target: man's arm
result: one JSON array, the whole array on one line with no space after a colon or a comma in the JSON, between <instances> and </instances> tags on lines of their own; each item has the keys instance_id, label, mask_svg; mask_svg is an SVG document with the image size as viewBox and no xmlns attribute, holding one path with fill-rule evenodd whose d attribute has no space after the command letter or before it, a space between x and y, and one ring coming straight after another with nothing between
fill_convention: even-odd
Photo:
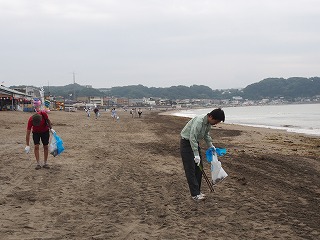
<instances>
[{"instance_id":1,"label":"man's arm","mask_svg":"<svg viewBox=\"0 0 320 240\"><path fill-rule=\"evenodd\" d=\"M208 133L207 131L204 137L204 139L206 143L209 148L212 147L213 147L212 139L209 133L210 131L209 129ZM211 126L210 127L211 129Z\"/></svg>"},{"instance_id":2,"label":"man's arm","mask_svg":"<svg viewBox=\"0 0 320 240\"><path fill-rule=\"evenodd\" d=\"M49 129L52 129L52 125L50 119L48 117L47 121Z\"/></svg>"},{"instance_id":3,"label":"man's arm","mask_svg":"<svg viewBox=\"0 0 320 240\"><path fill-rule=\"evenodd\" d=\"M30 136L31 130L27 130L26 135L26 146L29 146L30 142Z\"/></svg>"},{"instance_id":4,"label":"man's arm","mask_svg":"<svg viewBox=\"0 0 320 240\"><path fill-rule=\"evenodd\" d=\"M52 130L52 125L50 120L46 112L45 111L41 111L41 114L42 116L45 120L50 130L51 128Z\"/></svg>"}]
</instances>

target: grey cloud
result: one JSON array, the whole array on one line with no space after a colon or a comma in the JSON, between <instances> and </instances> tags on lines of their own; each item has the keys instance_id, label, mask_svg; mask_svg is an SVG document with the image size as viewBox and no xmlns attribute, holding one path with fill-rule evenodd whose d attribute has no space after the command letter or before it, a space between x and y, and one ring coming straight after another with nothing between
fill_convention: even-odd
<instances>
[{"instance_id":1,"label":"grey cloud","mask_svg":"<svg viewBox=\"0 0 320 240\"><path fill-rule=\"evenodd\" d=\"M319 75L320 55L319 39L320 2L313 0L284 0L256 1L252 0L188 1L139 0L135 1L77 0L36 1L32 0L0 0L0 26L2 30L0 34L1 67L0 78L8 86L18 84L46 85L48 81L53 85L63 85L72 81L72 70L77 73L77 81L82 84L91 84L95 87L109 87L123 85L143 84L147 86L163 87L167 86L200 84L215 88L243 87L268 77L286 77L297 76L310 77Z\"/></svg>"}]
</instances>

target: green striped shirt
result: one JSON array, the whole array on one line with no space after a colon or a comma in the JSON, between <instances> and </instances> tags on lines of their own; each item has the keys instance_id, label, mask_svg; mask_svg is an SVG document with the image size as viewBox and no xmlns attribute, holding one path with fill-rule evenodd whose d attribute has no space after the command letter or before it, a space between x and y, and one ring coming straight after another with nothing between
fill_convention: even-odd
<instances>
[{"instance_id":1,"label":"green striped shirt","mask_svg":"<svg viewBox=\"0 0 320 240\"><path fill-rule=\"evenodd\" d=\"M211 124L208 123L208 120L207 115L199 115L190 120L181 131L181 136L182 138L190 141L190 144L195 156L197 155L199 156L198 146L198 142L202 139L204 139L208 147L212 147L212 139L209 134L209 132L211 129Z\"/></svg>"}]
</instances>

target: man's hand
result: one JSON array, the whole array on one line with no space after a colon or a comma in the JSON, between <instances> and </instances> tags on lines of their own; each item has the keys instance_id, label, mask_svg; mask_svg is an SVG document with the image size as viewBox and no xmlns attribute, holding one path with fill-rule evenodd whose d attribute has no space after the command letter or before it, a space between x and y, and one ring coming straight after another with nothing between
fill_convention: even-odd
<instances>
[{"instance_id":1,"label":"man's hand","mask_svg":"<svg viewBox=\"0 0 320 240\"><path fill-rule=\"evenodd\" d=\"M25 149L25 151L27 154L30 153L30 146L26 146Z\"/></svg>"},{"instance_id":2,"label":"man's hand","mask_svg":"<svg viewBox=\"0 0 320 240\"><path fill-rule=\"evenodd\" d=\"M52 134L55 134L56 133L54 129L51 128L50 130Z\"/></svg>"},{"instance_id":3,"label":"man's hand","mask_svg":"<svg viewBox=\"0 0 320 240\"><path fill-rule=\"evenodd\" d=\"M214 151L216 151L216 149L212 143L211 142L211 146L208 148L213 148Z\"/></svg>"},{"instance_id":4,"label":"man's hand","mask_svg":"<svg viewBox=\"0 0 320 240\"><path fill-rule=\"evenodd\" d=\"M200 160L201 162L200 156L195 156L194 159L195 163L199 166L200 164Z\"/></svg>"}]
</instances>

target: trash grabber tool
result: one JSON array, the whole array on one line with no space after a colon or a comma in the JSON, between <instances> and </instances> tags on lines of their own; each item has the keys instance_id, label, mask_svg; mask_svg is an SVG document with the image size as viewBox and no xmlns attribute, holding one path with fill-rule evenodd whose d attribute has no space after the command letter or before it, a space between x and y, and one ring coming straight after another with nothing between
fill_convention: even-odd
<instances>
[{"instance_id":1,"label":"trash grabber tool","mask_svg":"<svg viewBox=\"0 0 320 240\"><path fill-rule=\"evenodd\" d=\"M201 165L198 166L202 172L203 176L204 176L205 180L207 183L211 192L214 192L213 184L212 183L207 176Z\"/></svg>"}]
</instances>

